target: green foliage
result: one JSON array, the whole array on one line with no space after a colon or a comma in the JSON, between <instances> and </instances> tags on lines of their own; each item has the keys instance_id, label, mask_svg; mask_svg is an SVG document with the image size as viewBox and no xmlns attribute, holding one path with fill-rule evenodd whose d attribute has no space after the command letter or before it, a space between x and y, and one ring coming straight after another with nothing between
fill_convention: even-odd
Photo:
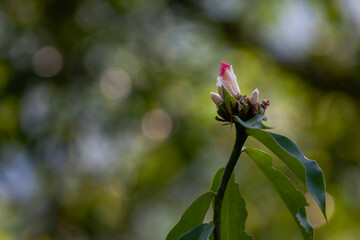
<instances>
[{"instance_id":1,"label":"green foliage","mask_svg":"<svg viewBox=\"0 0 360 240\"><path fill-rule=\"evenodd\" d=\"M274 133L264 131L260 129L268 128L261 123L267 118L263 115L258 115L245 122L234 115L234 121L238 122L246 129L245 132L249 135L255 138L262 143L282 160L306 186L308 190L312 195L318 204L325 218L326 218L325 188L325 183L322 171L318 165L314 160L307 159L298 147L287 137Z\"/></svg>"},{"instance_id":2,"label":"green foliage","mask_svg":"<svg viewBox=\"0 0 360 240\"><path fill-rule=\"evenodd\" d=\"M326 219L326 215L325 208L326 210L325 197L325 186L324 179L322 171L318 165L314 160L310 160L305 157L300 150L291 140L284 136L270 132L266 132L262 130L258 129L246 129L247 134L254 137L262 143L282 160L295 174L304 184L306 184L308 190L312 195L318 204L323 213Z\"/></svg>"},{"instance_id":3,"label":"green foliage","mask_svg":"<svg viewBox=\"0 0 360 240\"><path fill-rule=\"evenodd\" d=\"M166 240L177 240L184 234L202 223L210 204L214 194L210 192L207 192L194 201L190 206L184 213L179 221L169 233L167 237L166 236ZM186 239L191 239L189 238L183 238ZM192 233L191 236L193 236Z\"/></svg>"},{"instance_id":4,"label":"green foliage","mask_svg":"<svg viewBox=\"0 0 360 240\"><path fill-rule=\"evenodd\" d=\"M214 224L202 224L194 228L190 231L186 233L178 239L181 240L207 240L209 237L214 228Z\"/></svg>"},{"instance_id":5,"label":"green foliage","mask_svg":"<svg viewBox=\"0 0 360 240\"><path fill-rule=\"evenodd\" d=\"M247 216L247 211L245 207L245 201L241 196L239 190L239 185L234 182L234 172L231 177L225 192L221 214L221 221L222 225L221 230L221 240L250 240L253 238L245 232L245 223Z\"/></svg>"},{"instance_id":6,"label":"green foliage","mask_svg":"<svg viewBox=\"0 0 360 240\"><path fill-rule=\"evenodd\" d=\"M216 173L213 178L210 190L216 193L220 184L221 179L224 171L224 168L220 168Z\"/></svg>"},{"instance_id":7,"label":"green foliage","mask_svg":"<svg viewBox=\"0 0 360 240\"><path fill-rule=\"evenodd\" d=\"M239 185L234 182L234 173L233 173L227 186L225 193L222 207L221 218L222 225L221 234L221 239L228 240L250 240L253 238L245 232L245 223L247 216L247 211L245 207L245 201L241 196L239 190ZM212 182L211 189L213 191L217 191L219 185L225 168L220 168L215 175Z\"/></svg>"},{"instance_id":8,"label":"green foliage","mask_svg":"<svg viewBox=\"0 0 360 240\"><path fill-rule=\"evenodd\" d=\"M307 187L319 205L325 217L325 187L323 175L321 170L315 161L307 159L296 145L288 138L280 135L262 130L268 128L262 124L262 120L266 120L266 116L260 114L245 122L238 117L234 115L234 121L242 126L245 130L244 134L252 136L262 143L279 157L295 174ZM259 150L250 148L245 148L242 150L249 155L270 181L287 207L299 228L304 240L312 240L314 236L313 229L308 221L305 209L308 204L304 196L292 183L287 177L273 167L272 162L272 158L269 154ZM245 207L245 203L240 194L239 189L239 185L234 182L234 173L232 173L225 192L221 210L221 240L250 240L253 238L245 232L245 223L247 216L247 212ZM169 235L177 236L190 226L186 223L196 210L201 207L202 217L206 214L209 202L207 202L206 209L198 203L191 206L185 213L182 218ZM214 176L211 186L211 192L217 192L222 181L224 173L224 168L220 168ZM204 239L203 227L199 226L188 233L182 239ZM225 100L225 104L228 109L230 101L223 86ZM168 237L167 239L177 239ZM238 129L237 127L237 131L244 131ZM204 219L198 219L199 222ZM235 147L233 151L237 151Z\"/></svg>"},{"instance_id":9,"label":"green foliage","mask_svg":"<svg viewBox=\"0 0 360 240\"><path fill-rule=\"evenodd\" d=\"M240 123L243 127L250 129L270 129L270 127L265 126L262 121L266 121L267 119L267 117L265 115L259 114L257 115L245 122L238 117L239 116L234 116L234 122Z\"/></svg>"},{"instance_id":10,"label":"green foliage","mask_svg":"<svg viewBox=\"0 0 360 240\"><path fill-rule=\"evenodd\" d=\"M228 92L224 86L222 86L223 96L224 101L226 109L226 112L230 115L228 116L232 116L235 109L237 105L237 102L235 98Z\"/></svg>"},{"instance_id":11,"label":"green foliage","mask_svg":"<svg viewBox=\"0 0 360 240\"><path fill-rule=\"evenodd\" d=\"M272 158L269 154L259 150L250 148L245 148L244 150L254 161L266 176L279 194L281 198L287 207L299 228L305 240L309 240L313 239L313 230L310 224L308 223L306 215L305 208L308 204L304 196L301 192L296 189L289 179L279 171L275 169L272 165Z\"/></svg>"},{"instance_id":12,"label":"green foliage","mask_svg":"<svg viewBox=\"0 0 360 240\"><path fill-rule=\"evenodd\" d=\"M218 115L222 117L223 119L227 119L229 117L228 115L228 111L226 105L225 107L225 103L221 103L218 105L218 109L217 111Z\"/></svg>"}]
</instances>

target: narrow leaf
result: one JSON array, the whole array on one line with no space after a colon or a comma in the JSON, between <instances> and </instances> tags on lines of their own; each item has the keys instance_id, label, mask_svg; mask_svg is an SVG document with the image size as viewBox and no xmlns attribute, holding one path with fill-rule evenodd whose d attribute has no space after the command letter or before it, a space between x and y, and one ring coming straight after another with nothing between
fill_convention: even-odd
<instances>
[{"instance_id":1,"label":"narrow leaf","mask_svg":"<svg viewBox=\"0 0 360 240\"><path fill-rule=\"evenodd\" d=\"M256 115L247 121L246 122L242 120L237 116L234 116L234 122L236 122L240 123L243 127L251 129L271 129L271 128L264 125L263 122L267 120L267 118L265 115L259 114L257 115Z\"/></svg>"},{"instance_id":2,"label":"narrow leaf","mask_svg":"<svg viewBox=\"0 0 360 240\"><path fill-rule=\"evenodd\" d=\"M247 211L245 207L245 202L241 196L240 193L238 184L234 182L234 174L232 174L225 192L222 208L221 215L221 240L250 240L253 238L245 232L245 223L247 216Z\"/></svg>"},{"instance_id":3,"label":"narrow leaf","mask_svg":"<svg viewBox=\"0 0 360 240\"><path fill-rule=\"evenodd\" d=\"M214 194L210 192L207 192L194 201L191 205L184 213L179 221L169 233L166 239L167 240L178 240L180 236L194 228L202 223L210 204Z\"/></svg>"},{"instance_id":4,"label":"narrow leaf","mask_svg":"<svg viewBox=\"0 0 360 240\"><path fill-rule=\"evenodd\" d=\"M306 186L308 190L316 201L322 211L323 214L326 220L325 186L324 177L322 171L318 165L314 160L308 159L305 157L301 151L291 140L284 136L270 132L266 132L262 130L258 129L246 129L246 133L251 136L252 136L261 142L270 150L282 160Z\"/></svg>"},{"instance_id":5,"label":"narrow leaf","mask_svg":"<svg viewBox=\"0 0 360 240\"><path fill-rule=\"evenodd\" d=\"M224 170L224 168L220 168L216 173L213 178L210 190L214 192L217 192L218 190L218 186L219 188L220 183Z\"/></svg>"},{"instance_id":6,"label":"narrow leaf","mask_svg":"<svg viewBox=\"0 0 360 240\"><path fill-rule=\"evenodd\" d=\"M251 157L266 176L270 181L278 193L290 212L301 232L305 240L313 240L313 228L308 222L306 215L305 208L308 204L303 194L295 188L290 179L277 170L272 166L272 158L269 154L259 150L250 148L247 148L243 150Z\"/></svg>"},{"instance_id":7,"label":"narrow leaf","mask_svg":"<svg viewBox=\"0 0 360 240\"><path fill-rule=\"evenodd\" d=\"M229 114L230 114L231 117L232 114L232 109L236 107L237 103L236 99L228 92L224 86L222 86L224 102L225 102L225 105ZM231 102L231 106L230 104Z\"/></svg>"},{"instance_id":8,"label":"narrow leaf","mask_svg":"<svg viewBox=\"0 0 360 240\"><path fill-rule=\"evenodd\" d=\"M217 113L224 119L228 119L229 117L227 113L229 112L226 109L225 102L223 102L219 104L218 107Z\"/></svg>"},{"instance_id":9,"label":"narrow leaf","mask_svg":"<svg viewBox=\"0 0 360 240\"><path fill-rule=\"evenodd\" d=\"M213 178L210 190L214 193L217 193L222 177L223 176L224 168L220 168L216 173ZM212 199L213 207L215 207L215 198Z\"/></svg>"},{"instance_id":10,"label":"narrow leaf","mask_svg":"<svg viewBox=\"0 0 360 240\"><path fill-rule=\"evenodd\" d=\"M190 231L186 233L178 239L181 240L208 240L208 239L214 228L214 224L202 224L194 228Z\"/></svg>"}]
</instances>

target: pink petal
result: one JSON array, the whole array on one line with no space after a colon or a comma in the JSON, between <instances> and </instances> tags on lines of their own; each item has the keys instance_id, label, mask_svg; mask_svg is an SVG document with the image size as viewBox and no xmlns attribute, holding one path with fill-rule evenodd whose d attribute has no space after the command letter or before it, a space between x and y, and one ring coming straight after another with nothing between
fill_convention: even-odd
<instances>
[{"instance_id":1,"label":"pink petal","mask_svg":"<svg viewBox=\"0 0 360 240\"><path fill-rule=\"evenodd\" d=\"M229 65L224 61L222 61L220 67L219 77L220 76L222 76L224 72L228 69L230 69L230 65Z\"/></svg>"}]
</instances>

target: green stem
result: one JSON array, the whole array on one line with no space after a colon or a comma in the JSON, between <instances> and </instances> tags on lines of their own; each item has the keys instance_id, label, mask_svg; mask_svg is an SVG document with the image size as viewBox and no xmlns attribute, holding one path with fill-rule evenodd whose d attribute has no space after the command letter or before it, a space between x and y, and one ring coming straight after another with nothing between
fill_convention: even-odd
<instances>
[{"instance_id":1,"label":"green stem","mask_svg":"<svg viewBox=\"0 0 360 240\"><path fill-rule=\"evenodd\" d=\"M221 214L222 204L225 192L227 186L232 173L239 157L244 144L247 138L247 134L245 133L243 128L240 124L236 123L236 138L232 153L226 166L223 175L217 192L215 196L214 213L214 240L221 240Z\"/></svg>"}]
</instances>

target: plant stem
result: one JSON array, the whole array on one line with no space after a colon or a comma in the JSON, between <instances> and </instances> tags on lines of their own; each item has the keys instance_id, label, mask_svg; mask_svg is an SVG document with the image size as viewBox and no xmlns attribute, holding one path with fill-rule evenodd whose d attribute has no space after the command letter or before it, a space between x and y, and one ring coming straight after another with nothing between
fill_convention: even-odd
<instances>
[{"instance_id":1,"label":"plant stem","mask_svg":"<svg viewBox=\"0 0 360 240\"><path fill-rule=\"evenodd\" d=\"M220 184L217 193L215 194L214 215L214 240L221 240L221 214L222 204L225 192L230 178L239 157L244 144L247 138L247 135L241 125L235 122L236 130L236 138L232 153L226 166L220 182Z\"/></svg>"}]
</instances>

